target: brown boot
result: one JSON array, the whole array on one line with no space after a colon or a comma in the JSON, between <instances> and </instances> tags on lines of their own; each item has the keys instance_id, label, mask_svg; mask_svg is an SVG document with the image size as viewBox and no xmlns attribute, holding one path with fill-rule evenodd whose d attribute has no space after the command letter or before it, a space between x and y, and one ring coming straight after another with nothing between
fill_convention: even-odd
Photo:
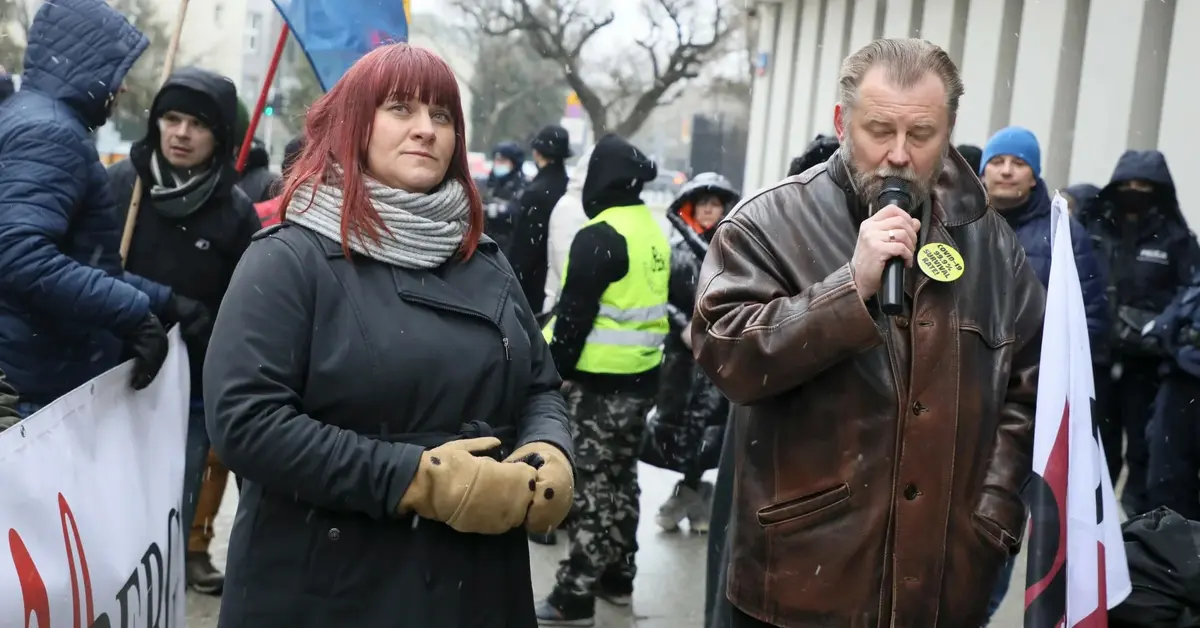
<instances>
[{"instance_id":1,"label":"brown boot","mask_svg":"<svg viewBox=\"0 0 1200 628\"><path fill-rule=\"evenodd\" d=\"M214 522L227 484L228 470L210 450L202 485L197 501L195 516L192 524L186 561L186 580L188 585L198 592L213 595L219 595L223 592L224 576L212 563L209 547L214 534Z\"/></svg>"}]
</instances>

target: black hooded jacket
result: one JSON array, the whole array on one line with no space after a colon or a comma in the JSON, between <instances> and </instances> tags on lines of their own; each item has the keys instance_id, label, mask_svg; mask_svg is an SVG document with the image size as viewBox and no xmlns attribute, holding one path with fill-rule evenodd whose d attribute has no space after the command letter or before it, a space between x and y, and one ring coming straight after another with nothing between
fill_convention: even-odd
<instances>
[{"instance_id":1,"label":"black hooded jacket","mask_svg":"<svg viewBox=\"0 0 1200 628\"><path fill-rule=\"evenodd\" d=\"M1091 203L1076 212L1091 236L1097 256L1109 280L1109 305L1115 309L1124 306L1157 315L1171 302L1180 288L1187 285L1200 261L1196 241L1180 211L1174 182L1163 154L1158 151L1131 151L1124 153L1118 161L1111 180ZM1154 185L1155 191L1140 197L1120 191L1119 184L1134 180L1146 181ZM1136 215L1136 220L1127 219L1128 215Z\"/></svg>"},{"instance_id":2,"label":"black hooded jacket","mask_svg":"<svg viewBox=\"0 0 1200 628\"><path fill-rule=\"evenodd\" d=\"M262 141L255 138L247 157L247 161L242 171L238 185L254 204L269 200L282 192L281 185L281 177L270 170L269 165L270 158L266 146Z\"/></svg>"},{"instance_id":3,"label":"black hooded jacket","mask_svg":"<svg viewBox=\"0 0 1200 628\"><path fill-rule=\"evenodd\" d=\"M570 249L564 283L556 306L554 334L550 349L563 380L575 381L593 390L604 392L625 392L653 396L657 390L658 368L636 375L617 375L584 373L574 370L599 312L601 297L610 284L620 280L629 272L629 261L626 239L608 224L598 223L584 227L575 236ZM591 155L581 197L583 209L590 220L609 208L642 204L640 195L645 182L657 177L657 166L638 149L615 134L608 134L598 141Z\"/></svg>"},{"instance_id":4,"label":"black hooded jacket","mask_svg":"<svg viewBox=\"0 0 1200 628\"><path fill-rule=\"evenodd\" d=\"M195 97L211 98L221 119L213 128L215 139L213 165L220 178L208 199L196 210L181 218L171 218L158 210L149 192L154 181L150 169L150 161L160 145L160 134L156 118L148 121L146 137L132 145L130 158L109 167L109 181L124 219L130 203L136 179L141 177L143 185L135 230L125 269L171 288L175 293L200 301L215 317L235 267L261 224L251 201L238 186L233 151L235 144L236 91L232 82L217 74L196 68L186 68L177 71L167 80L156 99L167 89L184 87L196 92ZM202 365L206 346L188 346L192 369L192 390L199 393Z\"/></svg>"}]
</instances>

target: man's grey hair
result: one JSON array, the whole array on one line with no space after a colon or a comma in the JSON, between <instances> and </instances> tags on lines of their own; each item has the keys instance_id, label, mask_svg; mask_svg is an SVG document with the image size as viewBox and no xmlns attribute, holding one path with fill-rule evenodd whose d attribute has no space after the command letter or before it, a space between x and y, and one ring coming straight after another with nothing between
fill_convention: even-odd
<instances>
[{"instance_id":1,"label":"man's grey hair","mask_svg":"<svg viewBox=\"0 0 1200 628\"><path fill-rule=\"evenodd\" d=\"M896 86L905 89L911 88L931 73L939 77L945 87L950 123L954 124L964 87L959 70L946 51L926 40L907 38L903 39L881 39L873 41L849 56L843 61L839 79L839 101L843 108L851 109L857 104L859 85L868 71L877 66L882 66L889 81Z\"/></svg>"}]
</instances>

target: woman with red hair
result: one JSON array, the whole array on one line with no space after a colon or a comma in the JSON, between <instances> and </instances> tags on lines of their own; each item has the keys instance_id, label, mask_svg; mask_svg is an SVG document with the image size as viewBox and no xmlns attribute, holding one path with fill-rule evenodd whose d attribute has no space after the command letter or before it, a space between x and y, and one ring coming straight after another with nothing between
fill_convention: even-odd
<instances>
[{"instance_id":1,"label":"woman with red hair","mask_svg":"<svg viewBox=\"0 0 1200 628\"><path fill-rule=\"evenodd\" d=\"M283 223L259 232L235 273L216 322L204 372L207 424L217 454L244 480L229 549L226 591L218 625L229 628L318 627L524 628L536 626L526 532L545 532L558 525L570 509L573 491L572 446L557 372L523 292L495 243L483 235L481 199L469 174L459 91L451 69L431 52L395 43L369 52L307 113L304 150L290 170L282 199Z\"/></svg>"}]
</instances>

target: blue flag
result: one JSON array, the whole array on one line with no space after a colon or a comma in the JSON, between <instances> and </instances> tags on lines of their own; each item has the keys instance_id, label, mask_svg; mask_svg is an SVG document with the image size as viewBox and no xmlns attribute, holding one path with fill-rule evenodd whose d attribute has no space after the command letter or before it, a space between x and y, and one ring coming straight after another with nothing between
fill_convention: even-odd
<instances>
[{"instance_id":1,"label":"blue flag","mask_svg":"<svg viewBox=\"0 0 1200 628\"><path fill-rule=\"evenodd\" d=\"M354 63L379 45L408 41L408 26L403 2L399 0L272 0L311 63L317 78L324 90L328 91Z\"/></svg>"}]
</instances>

